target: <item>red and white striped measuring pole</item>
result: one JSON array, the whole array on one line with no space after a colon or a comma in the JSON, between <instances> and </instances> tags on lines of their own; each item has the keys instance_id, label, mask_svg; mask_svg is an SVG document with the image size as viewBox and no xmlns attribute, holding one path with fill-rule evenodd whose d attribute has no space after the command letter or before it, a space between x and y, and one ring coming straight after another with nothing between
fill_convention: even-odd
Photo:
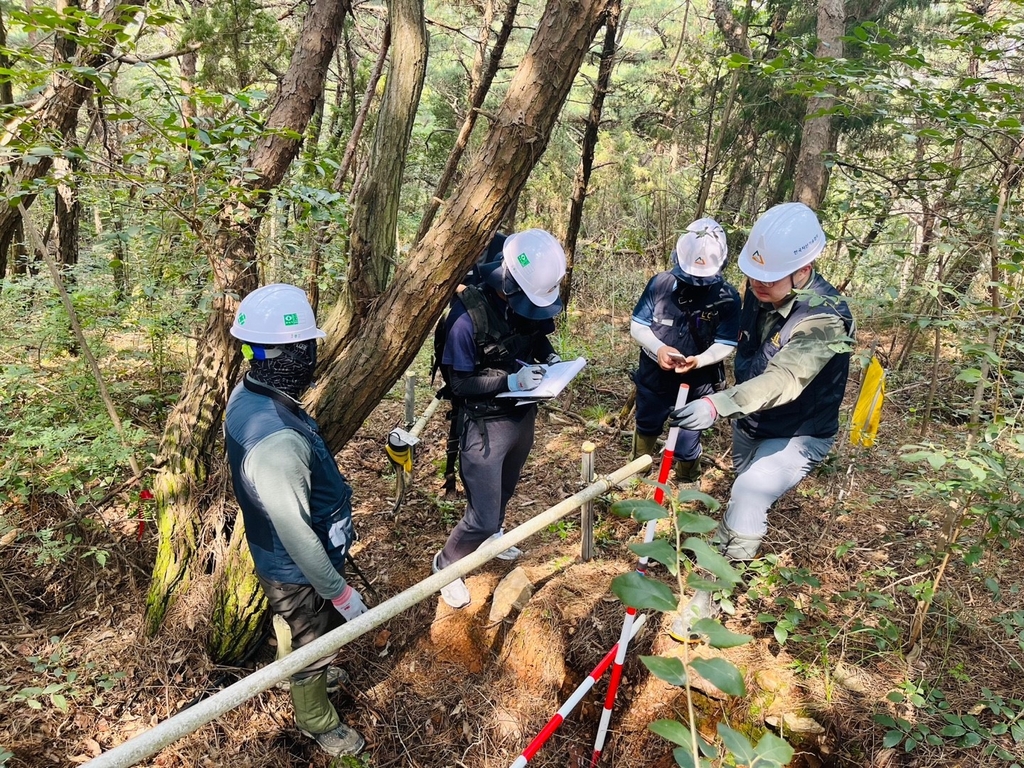
<instances>
[{"instance_id":1,"label":"red and white striped measuring pole","mask_svg":"<svg viewBox=\"0 0 1024 768\"><path fill-rule=\"evenodd\" d=\"M577 688L529 745L523 751L517 759L511 764L510 768L523 768L535 755L543 745L560 726L576 706L597 682L612 663L616 655L619 645L617 642L589 675ZM640 615L635 621L631 630L630 640L636 635L646 620L646 615Z\"/></svg>"},{"instance_id":2,"label":"red and white striped measuring pole","mask_svg":"<svg viewBox=\"0 0 1024 768\"><path fill-rule=\"evenodd\" d=\"M632 627L637 608L627 606L626 612L615 658L604 707L601 717L590 764L591 768L595 768L603 750L618 689L621 679L623 665L629 642L632 636ZM663 503L664 499L663 485L667 482L673 461L679 428L671 426L665 445L660 466L658 479L659 487L656 489L654 499L656 503ZM675 404L675 410L685 405L689 392L689 386L681 383ZM653 541L657 521L652 519L647 522L645 530L644 544ZM636 571L645 577L649 558L645 555L640 557Z\"/></svg>"}]
</instances>

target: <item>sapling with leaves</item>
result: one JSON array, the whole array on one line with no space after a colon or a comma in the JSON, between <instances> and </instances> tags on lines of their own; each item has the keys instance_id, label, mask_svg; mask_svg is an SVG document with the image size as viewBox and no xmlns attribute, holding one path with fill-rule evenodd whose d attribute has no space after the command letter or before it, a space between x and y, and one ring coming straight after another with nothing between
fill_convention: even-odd
<instances>
[{"instance_id":1,"label":"sapling with leaves","mask_svg":"<svg viewBox=\"0 0 1024 768\"><path fill-rule=\"evenodd\" d=\"M741 574L703 538L717 528L717 520L691 510L696 502L713 511L720 505L714 498L695 490L680 490L673 496L667 486L660 486L669 500L670 509L648 499L623 500L611 505L613 513L645 523L666 518L672 521L674 542L662 538L646 543L629 544L633 552L661 563L676 580L676 591L661 581L633 572L616 577L612 582L612 591L627 606L639 609L652 609L670 613L678 610L681 596L690 590L728 593L741 583ZM682 644L682 659L657 656L642 656L641 661L657 678L685 690L688 724L667 718L650 724L650 730L677 745L673 752L676 763L683 768L708 768L735 763L759 768L782 767L792 759L795 750L786 742L768 731L754 745L742 734L723 722L716 727L722 744L709 744L698 732L689 670L694 671L727 695L741 697L746 695L743 673L725 658L691 659L689 644ZM751 642L752 636L732 632L716 619L704 618L693 623L694 639L717 649L733 648Z\"/></svg>"}]
</instances>

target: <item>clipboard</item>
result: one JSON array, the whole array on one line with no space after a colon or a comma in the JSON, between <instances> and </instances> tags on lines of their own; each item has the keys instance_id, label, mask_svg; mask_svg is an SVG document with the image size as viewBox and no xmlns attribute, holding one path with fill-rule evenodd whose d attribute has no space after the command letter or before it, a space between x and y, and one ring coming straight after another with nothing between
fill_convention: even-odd
<instances>
[{"instance_id":1,"label":"clipboard","mask_svg":"<svg viewBox=\"0 0 1024 768\"><path fill-rule=\"evenodd\" d=\"M550 365L538 365L544 369L544 376L540 384L534 389L526 391L510 392L503 392L497 395L496 398L513 398L523 401L530 402L553 398L559 395L585 366L587 362L583 356L574 360L561 362Z\"/></svg>"}]
</instances>

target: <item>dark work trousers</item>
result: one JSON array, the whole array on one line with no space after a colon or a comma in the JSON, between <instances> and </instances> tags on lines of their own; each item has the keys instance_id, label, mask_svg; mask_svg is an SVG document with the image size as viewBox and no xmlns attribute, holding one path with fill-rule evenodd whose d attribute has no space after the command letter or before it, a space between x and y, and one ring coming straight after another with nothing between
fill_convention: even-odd
<instances>
[{"instance_id":1,"label":"dark work trousers","mask_svg":"<svg viewBox=\"0 0 1024 768\"><path fill-rule=\"evenodd\" d=\"M442 569L473 552L485 541L503 527L507 503L513 494L533 444L537 406L519 406L514 416L489 419L467 419L461 435L459 469L467 497L467 505L463 518L451 533L440 555L438 564Z\"/></svg>"},{"instance_id":2,"label":"dark work trousers","mask_svg":"<svg viewBox=\"0 0 1024 768\"><path fill-rule=\"evenodd\" d=\"M634 379L637 388L636 401L636 432L644 436L656 436L661 434L669 414L673 410L680 384L687 381L683 376L662 369L642 352L640 366ZM701 456L700 431L679 429L674 458L678 461L693 461ZM687 402L692 402L700 398L714 393L715 389L712 383L691 383Z\"/></svg>"},{"instance_id":3,"label":"dark work trousers","mask_svg":"<svg viewBox=\"0 0 1024 768\"><path fill-rule=\"evenodd\" d=\"M302 647L344 623L344 619L331 603L320 596L311 585L282 583L266 579L257 574L258 579L267 597L271 611L282 616L290 627L293 650ZM335 658L336 654L317 660L292 676L292 680L308 679L325 670Z\"/></svg>"}]
</instances>

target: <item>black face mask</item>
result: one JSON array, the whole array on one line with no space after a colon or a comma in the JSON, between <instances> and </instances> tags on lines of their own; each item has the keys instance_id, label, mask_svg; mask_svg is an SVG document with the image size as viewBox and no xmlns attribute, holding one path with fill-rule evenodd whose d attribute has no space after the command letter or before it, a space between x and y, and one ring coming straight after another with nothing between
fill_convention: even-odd
<instances>
[{"instance_id":1,"label":"black face mask","mask_svg":"<svg viewBox=\"0 0 1024 768\"><path fill-rule=\"evenodd\" d=\"M250 374L253 379L273 387L296 399L311 385L317 360L317 349L316 338L293 344L261 348L263 360L258 352L250 361ZM253 345L254 353L257 348Z\"/></svg>"}]
</instances>

